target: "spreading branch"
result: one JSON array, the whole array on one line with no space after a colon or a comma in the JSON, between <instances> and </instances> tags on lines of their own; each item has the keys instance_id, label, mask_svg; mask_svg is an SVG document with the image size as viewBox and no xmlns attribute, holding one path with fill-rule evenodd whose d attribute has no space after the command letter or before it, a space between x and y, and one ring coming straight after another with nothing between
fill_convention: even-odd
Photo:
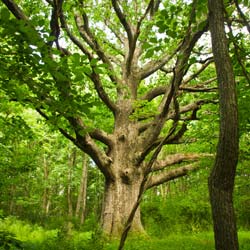
<instances>
[{"instance_id":1,"label":"spreading branch","mask_svg":"<svg viewBox=\"0 0 250 250\"><path fill-rule=\"evenodd\" d=\"M58 128L61 133L67 138L89 155L90 155L95 162L106 178L111 180L114 179L113 173L110 167L112 160L106 155L104 151L99 148L91 137L87 132L86 134L85 128L82 122L79 118L64 116L69 122L73 128L75 132L76 137L75 138L68 133L62 128ZM17 19L21 19L27 21L29 20L24 14L22 10L12 1L5 1L4 2L9 9L15 16ZM105 102L113 108L112 103L109 103L109 99L105 99L106 97L101 86L99 86L98 78L96 78L96 85L98 89L99 93L102 97ZM104 140L104 134L93 132L93 138L95 137L99 139L103 142L110 142L108 139ZM46 114L41 108L37 108L37 110L47 121L50 118ZM37 35L42 42L42 38L37 34ZM45 41L44 44L46 46Z\"/></svg>"},{"instance_id":2,"label":"spreading branch","mask_svg":"<svg viewBox=\"0 0 250 250\"><path fill-rule=\"evenodd\" d=\"M137 28L134 32L132 26L128 21L126 18L126 17L119 5L117 0L112 0L112 5L118 18L119 18L120 22L123 26L127 34L128 46L128 52L125 59L126 70L125 73L126 76L129 76L131 72L131 67L134 54L136 47L137 37L138 39L139 33L140 32Z\"/></svg>"},{"instance_id":3,"label":"spreading branch","mask_svg":"<svg viewBox=\"0 0 250 250\"><path fill-rule=\"evenodd\" d=\"M157 160L153 166L152 171L153 172L157 171L162 170L170 166L172 166L176 164L179 164L188 161L200 160L198 159L208 156L212 156L209 154L189 153L184 154L180 153L177 153L177 154L170 155L164 158L166 159L162 160Z\"/></svg>"},{"instance_id":4,"label":"spreading branch","mask_svg":"<svg viewBox=\"0 0 250 250\"><path fill-rule=\"evenodd\" d=\"M89 25L89 22L87 14L82 10L82 17L79 13L75 13L75 19L79 33L84 40L98 56L102 61L104 63L108 66L108 73L109 77L114 84L116 84L120 82L119 78L116 76L115 71L111 62L109 58L112 57L106 53L101 46L95 36L92 32Z\"/></svg>"},{"instance_id":5,"label":"spreading branch","mask_svg":"<svg viewBox=\"0 0 250 250\"><path fill-rule=\"evenodd\" d=\"M167 90L170 87L167 85L162 85L164 86L159 86L154 88L149 91L143 96L142 95L141 100L145 100L150 101L159 96L165 94Z\"/></svg>"},{"instance_id":6,"label":"spreading branch","mask_svg":"<svg viewBox=\"0 0 250 250\"><path fill-rule=\"evenodd\" d=\"M112 148L114 144L114 142L112 138L109 134L104 131L99 129L96 129L94 130L88 133L90 134L88 135L92 136L90 137L101 142L108 146L110 148Z\"/></svg>"},{"instance_id":7,"label":"spreading branch","mask_svg":"<svg viewBox=\"0 0 250 250\"><path fill-rule=\"evenodd\" d=\"M175 50L169 55L170 54L161 55L158 60L154 60L150 61L143 66L138 74L139 79L142 80L153 74L155 72L162 68L165 65L175 56L180 49L181 48L181 44L179 44Z\"/></svg>"},{"instance_id":8,"label":"spreading branch","mask_svg":"<svg viewBox=\"0 0 250 250\"><path fill-rule=\"evenodd\" d=\"M68 117L68 121L69 121L74 130L76 135L76 139L75 144L92 158L100 170L108 180L115 180L114 174L111 168L112 159L105 154L104 150L100 149L91 137L90 134L85 131L85 127L81 119L79 118ZM102 139L103 141L104 136L103 132L102 135ZM100 138L101 133L99 131L99 140ZM108 139L104 140L107 142ZM95 135L97 136L97 131Z\"/></svg>"},{"instance_id":9,"label":"spreading branch","mask_svg":"<svg viewBox=\"0 0 250 250\"><path fill-rule=\"evenodd\" d=\"M87 56L90 61L94 58L92 54L84 44L71 32L66 21L66 19L63 13L61 13L60 17L60 21L63 29L67 32L66 33L72 42Z\"/></svg>"},{"instance_id":10,"label":"spreading branch","mask_svg":"<svg viewBox=\"0 0 250 250\"><path fill-rule=\"evenodd\" d=\"M164 172L159 173L161 174L153 175L148 179L145 189L149 189L155 186L157 186L174 179L179 178L183 176L186 176L189 172L194 170L198 168L196 164L189 164L182 167Z\"/></svg>"},{"instance_id":11,"label":"spreading branch","mask_svg":"<svg viewBox=\"0 0 250 250\"><path fill-rule=\"evenodd\" d=\"M206 104L210 104L210 103L214 104L218 104L218 100L202 99L200 99L193 103L185 105L185 106L180 107L180 111L179 112L180 114L184 114L191 111L200 109L202 106L202 105ZM169 116L168 114L168 119L173 119L174 117L174 113L172 112L170 112Z\"/></svg>"},{"instance_id":12,"label":"spreading branch","mask_svg":"<svg viewBox=\"0 0 250 250\"><path fill-rule=\"evenodd\" d=\"M204 87L211 83L217 80L217 77L213 77L213 78L207 80L196 85L191 87L187 86L187 84L185 84L185 81L179 88L179 90L181 90L189 92L212 92L217 90L219 88L215 87Z\"/></svg>"},{"instance_id":13,"label":"spreading branch","mask_svg":"<svg viewBox=\"0 0 250 250\"><path fill-rule=\"evenodd\" d=\"M213 62L213 58L211 57L212 58L208 58L204 61L199 63L202 63L202 65L195 73L191 75L186 79L183 80L182 84L186 84L190 82L190 81L194 79L199 75Z\"/></svg>"}]
</instances>

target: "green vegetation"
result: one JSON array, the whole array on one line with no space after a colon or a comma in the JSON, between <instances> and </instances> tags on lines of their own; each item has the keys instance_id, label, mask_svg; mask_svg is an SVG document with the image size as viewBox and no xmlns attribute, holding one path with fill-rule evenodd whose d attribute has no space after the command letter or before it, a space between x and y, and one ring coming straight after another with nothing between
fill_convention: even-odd
<instances>
[{"instance_id":1,"label":"green vegetation","mask_svg":"<svg viewBox=\"0 0 250 250\"><path fill-rule=\"evenodd\" d=\"M71 235L67 235L59 230L46 230L40 226L28 224L13 217L10 217L0 220L0 227L4 230L0 232L0 249L3 250L9 249L22 250L85 250L113 250L117 249L118 241L110 241L101 235L100 232L85 232L73 231ZM213 232L202 232L192 233L188 233L170 233L165 235L164 237L148 236L129 237L125 249L128 250L196 250L214 250ZM250 246L250 232L240 231L239 233L240 247L241 250L248 250Z\"/></svg>"},{"instance_id":2,"label":"green vegetation","mask_svg":"<svg viewBox=\"0 0 250 250\"><path fill-rule=\"evenodd\" d=\"M1 0L0 5L0 58L0 250L117 250L120 236L134 204L138 204L140 215L136 213L124 250L214 250L213 226L208 188L208 177L214 162L220 127L220 111L217 78L209 32L207 0L144 0L101 0L69 1L57 0ZM250 49L249 4L247 0L239 1L225 1L225 22L230 56L232 60L237 89L239 120L239 155L237 171L231 175L235 179L234 198L235 211L239 233L240 250L250 250L250 120L249 111L250 89ZM232 142L229 134L228 154L221 155L228 161Z\"/></svg>"}]
</instances>

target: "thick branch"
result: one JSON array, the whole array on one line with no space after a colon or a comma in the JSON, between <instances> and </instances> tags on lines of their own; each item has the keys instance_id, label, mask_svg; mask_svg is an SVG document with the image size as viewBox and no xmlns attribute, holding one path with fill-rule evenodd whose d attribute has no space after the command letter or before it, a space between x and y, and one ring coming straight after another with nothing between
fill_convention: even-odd
<instances>
[{"instance_id":1,"label":"thick branch","mask_svg":"<svg viewBox=\"0 0 250 250\"><path fill-rule=\"evenodd\" d=\"M144 100L150 101L157 97L166 93L166 90L170 87L166 85L162 86L159 86L152 89L143 96L142 95L141 99Z\"/></svg>"},{"instance_id":2,"label":"thick branch","mask_svg":"<svg viewBox=\"0 0 250 250\"><path fill-rule=\"evenodd\" d=\"M8 0L2 0L2 1L12 13L17 19L22 20L28 20L28 18L21 9L15 2L16 1Z\"/></svg>"},{"instance_id":3,"label":"thick branch","mask_svg":"<svg viewBox=\"0 0 250 250\"><path fill-rule=\"evenodd\" d=\"M114 141L113 141L111 136L104 131L99 129L95 129L94 131L89 132L89 134L91 137L92 138L99 141L103 143L109 147L111 148L114 144Z\"/></svg>"},{"instance_id":4,"label":"thick branch","mask_svg":"<svg viewBox=\"0 0 250 250\"><path fill-rule=\"evenodd\" d=\"M104 151L99 148L91 138L89 134L85 132L85 127L83 123L80 118L76 118L70 117L71 118L67 118L74 130L76 135L76 139L68 133L63 129L59 127L58 128L61 133L68 139L73 142L76 146L92 157L92 158L98 167L102 172L106 178L110 179L114 179L113 173L110 167L110 165L112 161L104 152ZM111 146L111 139L108 138L108 135L103 132L99 130L95 130L97 131L92 132L92 136L97 139L103 142L105 142ZM36 108L37 112L43 117L47 120L49 120L49 118L46 114L45 112L38 108Z\"/></svg>"},{"instance_id":5,"label":"thick branch","mask_svg":"<svg viewBox=\"0 0 250 250\"><path fill-rule=\"evenodd\" d=\"M116 179L115 178L113 172L111 168L112 159L106 155L104 151L99 148L88 134L87 134L83 137L77 134L77 141L76 145L91 157L94 161L102 173L104 174L105 178L112 180Z\"/></svg>"},{"instance_id":6,"label":"thick branch","mask_svg":"<svg viewBox=\"0 0 250 250\"><path fill-rule=\"evenodd\" d=\"M198 168L197 167L195 164L190 164L188 165L164 172L162 172L156 175L151 176L148 180L147 184L146 185L146 189L149 189L155 186L157 186L174 179L184 176L186 176L189 172L194 170Z\"/></svg>"},{"instance_id":7,"label":"thick branch","mask_svg":"<svg viewBox=\"0 0 250 250\"><path fill-rule=\"evenodd\" d=\"M207 154L189 153L184 154L182 153L178 153L176 154L170 155L165 158L164 160L160 160L156 161L152 169L152 172L162 170L170 166L172 166L175 164L180 164L180 163L192 160L197 160L205 156L212 156Z\"/></svg>"},{"instance_id":8,"label":"thick branch","mask_svg":"<svg viewBox=\"0 0 250 250\"><path fill-rule=\"evenodd\" d=\"M114 179L114 175L111 168L112 159L105 154L104 150L100 149L91 137L89 133L86 132L85 127L83 123L80 118L76 118L70 117L66 119L68 119L71 125L74 129L76 136L76 140L75 144L92 158L98 167L107 179L111 179L112 180Z\"/></svg>"}]
</instances>

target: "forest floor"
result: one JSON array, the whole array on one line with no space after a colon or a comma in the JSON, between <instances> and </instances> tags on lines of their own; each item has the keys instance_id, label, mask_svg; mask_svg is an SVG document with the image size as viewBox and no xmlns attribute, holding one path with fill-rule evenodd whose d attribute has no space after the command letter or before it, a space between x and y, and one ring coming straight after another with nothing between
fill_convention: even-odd
<instances>
[{"instance_id":1,"label":"forest floor","mask_svg":"<svg viewBox=\"0 0 250 250\"><path fill-rule=\"evenodd\" d=\"M0 250L10 249L21 250L117 250L119 241L109 241L103 237L99 233L75 231L72 231L70 235L66 234L62 230L56 229L51 230L45 229L40 226L30 224L16 219L16 218L8 217L10 218L0 219ZM171 233L165 237L146 236L140 237L129 237L125 245L125 250L214 250L213 232L186 233ZM250 250L250 231L239 231L240 250Z\"/></svg>"}]
</instances>

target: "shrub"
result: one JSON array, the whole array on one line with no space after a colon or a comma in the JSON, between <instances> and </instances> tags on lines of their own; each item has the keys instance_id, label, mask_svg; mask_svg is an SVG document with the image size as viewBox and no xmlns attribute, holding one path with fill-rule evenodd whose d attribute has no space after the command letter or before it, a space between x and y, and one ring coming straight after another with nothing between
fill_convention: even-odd
<instances>
[{"instance_id":1,"label":"shrub","mask_svg":"<svg viewBox=\"0 0 250 250\"><path fill-rule=\"evenodd\" d=\"M16 235L10 232L6 231L0 231L0 249L7 250L24 250L22 241L18 240L16 237Z\"/></svg>"}]
</instances>

